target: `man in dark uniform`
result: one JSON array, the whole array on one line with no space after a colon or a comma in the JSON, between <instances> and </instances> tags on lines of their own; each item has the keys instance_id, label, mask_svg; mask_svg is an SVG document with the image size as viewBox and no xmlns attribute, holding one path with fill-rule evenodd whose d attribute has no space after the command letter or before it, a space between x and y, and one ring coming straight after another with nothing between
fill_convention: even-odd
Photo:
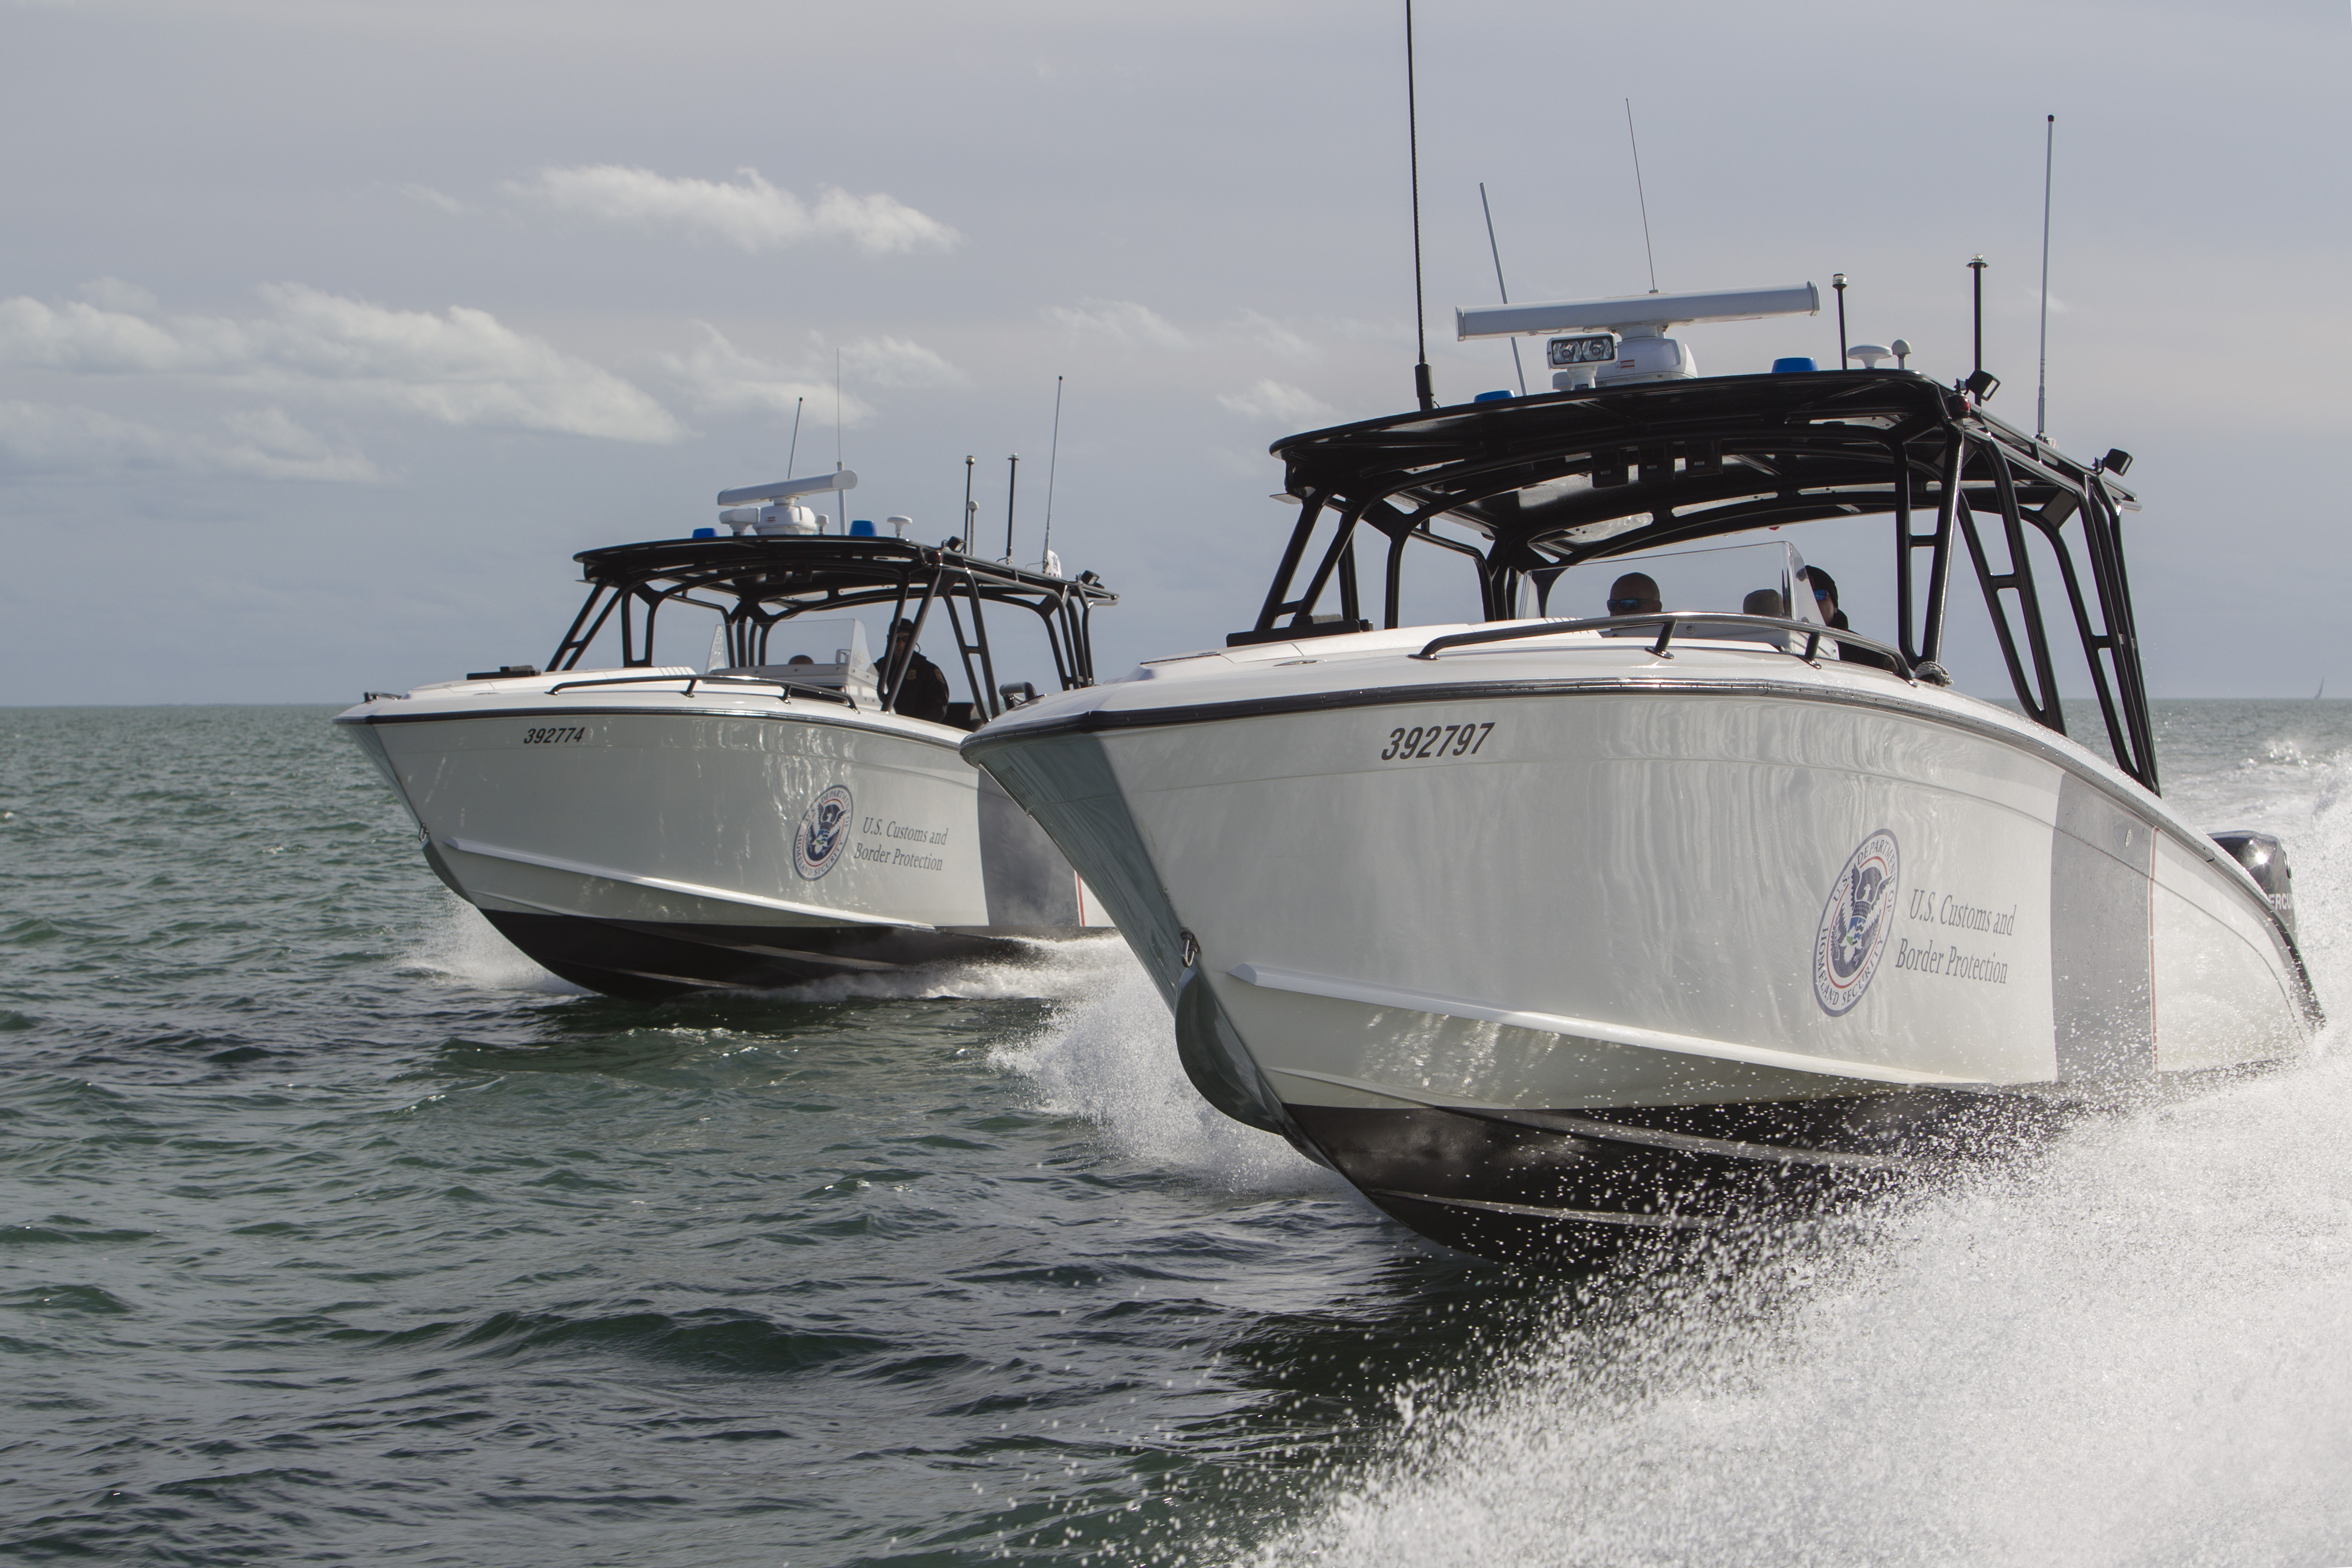
<instances>
[{"instance_id":1,"label":"man in dark uniform","mask_svg":"<svg viewBox=\"0 0 2352 1568\"><path fill-rule=\"evenodd\" d=\"M1804 570L1823 623L1834 630L1851 630L1850 622L1839 606L1835 581L1824 569L1808 564ZM1839 646L1839 660L1892 671L1893 662L1876 652L1842 642Z\"/></svg>"},{"instance_id":2,"label":"man in dark uniform","mask_svg":"<svg viewBox=\"0 0 2352 1568\"><path fill-rule=\"evenodd\" d=\"M894 624L885 669L903 666L893 708L901 714L935 722L946 722L950 690L944 672L914 649L915 626L910 620L901 618Z\"/></svg>"},{"instance_id":3,"label":"man in dark uniform","mask_svg":"<svg viewBox=\"0 0 2352 1568\"><path fill-rule=\"evenodd\" d=\"M1612 586L1606 604L1607 614L1612 616L1659 613L1662 609L1661 595L1657 584L1648 574L1637 572L1622 574Z\"/></svg>"}]
</instances>

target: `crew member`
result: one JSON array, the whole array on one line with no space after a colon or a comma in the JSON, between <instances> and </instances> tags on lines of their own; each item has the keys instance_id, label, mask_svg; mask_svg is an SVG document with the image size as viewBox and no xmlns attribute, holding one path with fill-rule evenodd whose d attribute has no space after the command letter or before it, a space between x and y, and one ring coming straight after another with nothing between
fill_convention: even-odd
<instances>
[{"instance_id":1,"label":"crew member","mask_svg":"<svg viewBox=\"0 0 2352 1568\"><path fill-rule=\"evenodd\" d=\"M915 628L912 621L902 618L894 623L886 668L902 668L893 708L901 714L935 722L946 722L950 691L944 673L914 648Z\"/></svg>"},{"instance_id":2,"label":"crew member","mask_svg":"<svg viewBox=\"0 0 2352 1568\"><path fill-rule=\"evenodd\" d=\"M1613 616L1661 613L1663 605L1658 586L1649 574L1631 572L1619 577L1612 585L1606 605L1608 614Z\"/></svg>"},{"instance_id":3,"label":"crew member","mask_svg":"<svg viewBox=\"0 0 2352 1568\"><path fill-rule=\"evenodd\" d=\"M1851 630L1848 618L1839 606L1837 587L1833 577L1821 567L1809 565L1804 570L1824 625L1835 630ZM1892 671L1894 663L1884 655L1844 642L1839 642L1839 658L1843 661Z\"/></svg>"}]
</instances>

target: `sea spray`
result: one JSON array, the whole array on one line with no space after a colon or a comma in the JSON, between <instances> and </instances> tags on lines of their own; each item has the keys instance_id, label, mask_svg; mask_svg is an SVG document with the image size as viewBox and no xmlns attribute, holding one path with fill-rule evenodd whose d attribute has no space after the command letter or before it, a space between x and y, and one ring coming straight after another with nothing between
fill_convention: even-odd
<instances>
[{"instance_id":1,"label":"sea spray","mask_svg":"<svg viewBox=\"0 0 2352 1568\"><path fill-rule=\"evenodd\" d=\"M1121 946L1122 964L1106 985L1025 1041L996 1047L991 1060L1003 1070L1024 1074L1035 1082L1044 1108L1094 1122L1115 1151L1130 1161L1148 1162L1235 1190L1295 1191L1343 1184L1276 1137L1231 1121L1202 1100L1179 1062L1171 1012L1148 976Z\"/></svg>"},{"instance_id":2,"label":"sea spray","mask_svg":"<svg viewBox=\"0 0 2352 1568\"><path fill-rule=\"evenodd\" d=\"M773 992L778 999L812 1003L862 999L982 999L1013 998L1067 999L1094 994L1133 963L1122 941L1108 935L1062 941L1024 940L1007 943L1016 954L998 959L950 961L893 971L832 975Z\"/></svg>"},{"instance_id":3,"label":"sea spray","mask_svg":"<svg viewBox=\"0 0 2352 1568\"><path fill-rule=\"evenodd\" d=\"M429 974L450 984L483 990L532 992L568 996L587 994L586 991L551 973L504 939L477 908L446 890L436 900L432 915L396 963L403 971Z\"/></svg>"},{"instance_id":4,"label":"sea spray","mask_svg":"<svg viewBox=\"0 0 2352 1568\"><path fill-rule=\"evenodd\" d=\"M1397 1390L1403 1421L1383 1458L1331 1473L1319 1503L1293 1531L1229 1559L1269 1564L2095 1563L2200 1563L2352 1561L2352 1513L2340 1487L2352 1446L2352 1060L2326 1057L2334 1028L2320 1035L2320 1059L2086 1121L2039 1159L1962 1175L1839 1226L1763 1237L1677 1269L1564 1284L1549 1329L1526 1336L1489 1377L1445 1390ZM2305 951L2324 1004L2352 1008L2352 816L2339 804L2352 753L2257 742L2230 757L2175 757L2172 799L2197 821L2281 833L2296 870Z\"/></svg>"}]
</instances>

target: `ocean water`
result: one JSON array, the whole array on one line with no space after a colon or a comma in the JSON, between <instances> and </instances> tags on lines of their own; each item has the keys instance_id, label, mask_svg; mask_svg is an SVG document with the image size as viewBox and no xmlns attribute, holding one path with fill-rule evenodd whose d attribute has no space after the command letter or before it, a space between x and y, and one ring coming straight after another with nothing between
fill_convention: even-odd
<instances>
[{"instance_id":1,"label":"ocean water","mask_svg":"<svg viewBox=\"0 0 2352 1568\"><path fill-rule=\"evenodd\" d=\"M947 969L897 982L648 1007L583 995L525 962L430 878L383 785L316 709L0 710L0 1558L28 1563L607 1564L1086 1563L2347 1563L2352 1542L2352 1062L2330 1058L2076 1130L2032 1164L1942 1184L1845 1228L1664 1273L1553 1277L1481 1264L1419 1243L1281 1144L1208 1111L1179 1074L1165 1011L1116 942L1058 949L1044 967ZM2159 704L2167 793L2204 824L2280 832L2294 853L2306 955L2325 1001L2352 1009L2352 702Z\"/></svg>"}]
</instances>

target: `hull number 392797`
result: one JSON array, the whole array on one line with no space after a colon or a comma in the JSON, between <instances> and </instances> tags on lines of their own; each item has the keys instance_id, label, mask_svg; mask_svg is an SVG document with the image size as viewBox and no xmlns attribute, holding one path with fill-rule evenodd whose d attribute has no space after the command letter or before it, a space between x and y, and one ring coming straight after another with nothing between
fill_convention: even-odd
<instances>
[{"instance_id":1,"label":"hull number 392797","mask_svg":"<svg viewBox=\"0 0 2352 1568\"><path fill-rule=\"evenodd\" d=\"M1476 754L1496 725L1492 722L1394 729L1390 734L1387 748L1379 754L1379 761L1394 761L1433 759Z\"/></svg>"}]
</instances>

